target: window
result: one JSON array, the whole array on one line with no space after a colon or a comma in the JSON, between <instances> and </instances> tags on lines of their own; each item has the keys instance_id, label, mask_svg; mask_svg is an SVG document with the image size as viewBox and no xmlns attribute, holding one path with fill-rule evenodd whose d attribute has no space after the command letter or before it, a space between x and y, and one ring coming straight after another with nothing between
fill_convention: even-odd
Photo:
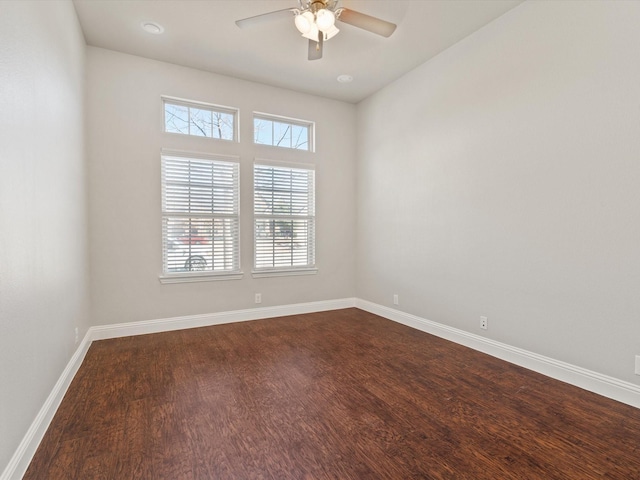
<instances>
[{"instance_id":1,"label":"window","mask_svg":"<svg viewBox=\"0 0 640 480\"><path fill-rule=\"evenodd\" d=\"M273 164L256 164L254 170L254 274L267 273L315 273L315 219L314 170L306 168L284 166Z\"/></svg>"},{"instance_id":2,"label":"window","mask_svg":"<svg viewBox=\"0 0 640 480\"><path fill-rule=\"evenodd\" d=\"M236 126L237 110L207 104L191 102L168 98L163 98L164 108L164 132L236 141Z\"/></svg>"},{"instance_id":3,"label":"window","mask_svg":"<svg viewBox=\"0 0 640 480\"><path fill-rule=\"evenodd\" d=\"M254 114L254 143L307 151L313 151L312 139L313 135L313 123L300 120L296 120L262 114Z\"/></svg>"},{"instance_id":4,"label":"window","mask_svg":"<svg viewBox=\"0 0 640 480\"><path fill-rule=\"evenodd\" d=\"M162 156L163 277L198 277L218 275L240 274L239 249L239 165L237 161L231 161L226 157L219 157L203 155L194 156L164 152Z\"/></svg>"}]
</instances>

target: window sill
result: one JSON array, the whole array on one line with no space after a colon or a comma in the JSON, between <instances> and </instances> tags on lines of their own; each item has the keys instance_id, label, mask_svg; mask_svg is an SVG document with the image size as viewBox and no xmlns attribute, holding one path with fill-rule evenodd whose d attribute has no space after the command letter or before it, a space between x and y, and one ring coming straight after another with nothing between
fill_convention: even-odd
<instances>
[{"instance_id":1,"label":"window sill","mask_svg":"<svg viewBox=\"0 0 640 480\"><path fill-rule=\"evenodd\" d=\"M243 272L234 272L232 273L206 273L184 274L161 275L159 278L160 283L165 284L183 283L202 282L215 281L238 280L243 279Z\"/></svg>"},{"instance_id":2,"label":"window sill","mask_svg":"<svg viewBox=\"0 0 640 480\"><path fill-rule=\"evenodd\" d=\"M297 269L276 269L270 270L266 269L262 270L252 270L252 278L260 278L277 277L290 276L313 275L317 274L318 270L317 268L299 268Z\"/></svg>"}]
</instances>

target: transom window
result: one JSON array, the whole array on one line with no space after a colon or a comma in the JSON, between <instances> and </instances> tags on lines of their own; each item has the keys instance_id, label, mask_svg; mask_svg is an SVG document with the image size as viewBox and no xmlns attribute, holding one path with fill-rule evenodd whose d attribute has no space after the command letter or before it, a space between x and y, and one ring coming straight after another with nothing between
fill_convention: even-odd
<instances>
[{"instance_id":1,"label":"transom window","mask_svg":"<svg viewBox=\"0 0 640 480\"><path fill-rule=\"evenodd\" d=\"M298 150L313 151L313 123L301 120L297 120L263 114L255 114L254 115L254 143Z\"/></svg>"},{"instance_id":2,"label":"transom window","mask_svg":"<svg viewBox=\"0 0 640 480\"><path fill-rule=\"evenodd\" d=\"M163 98L164 110L164 132L235 141L237 137L236 132L237 110L203 103L190 102L169 98Z\"/></svg>"},{"instance_id":3,"label":"transom window","mask_svg":"<svg viewBox=\"0 0 640 480\"><path fill-rule=\"evenodd\" d=\"M163 274L167 276L221 274L240 273L239 250L239 162L225 160L212 156L196 156L177 154L162 154L162 220Z\"/></svg>"},{"instance_id":4,"label":"transom window","mask_svg":"<svg viewBox=\"0 0 640 480\"><path fill-rule=\"evenodd\" d=\"M290 271L294 269L315 269L315 213L314 170L310 168L291 167L272 164L256 163L254 169L254 272L276 271Z\"/></svg>"}]
</instances>

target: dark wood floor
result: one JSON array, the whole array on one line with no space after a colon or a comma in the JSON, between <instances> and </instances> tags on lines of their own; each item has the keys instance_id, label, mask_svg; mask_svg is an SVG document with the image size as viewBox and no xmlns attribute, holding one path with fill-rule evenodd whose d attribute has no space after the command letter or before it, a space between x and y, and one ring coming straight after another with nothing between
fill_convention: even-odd
<instances>
[{"instance_id":1,"label":"dark wood floor","mask_svg":"<svg viewBox=\"0 0 640 480\"><path fill-rule=\"evenodd\" d=\"M66 395L24 479L478 479L640 479L640 410L596 395L356 309L336 311L94 342Z\"/></svg>"}]
</instances>

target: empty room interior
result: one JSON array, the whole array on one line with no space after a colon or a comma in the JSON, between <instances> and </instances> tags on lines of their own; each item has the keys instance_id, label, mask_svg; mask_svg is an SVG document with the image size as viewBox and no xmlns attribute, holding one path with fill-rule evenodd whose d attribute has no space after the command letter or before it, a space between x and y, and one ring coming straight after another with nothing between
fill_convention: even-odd
<instances>
[{"instance_id":1,"label":"empty room interior","mask_svg":"<svg viewBox=\"0 0 640 480\"><path fill-rule=\"evenodd\" d=\"M259 0L5 0L0 7L0 479L392 479L640 479L640 2L631 0Z\"/></svg>"}]
</instances>

